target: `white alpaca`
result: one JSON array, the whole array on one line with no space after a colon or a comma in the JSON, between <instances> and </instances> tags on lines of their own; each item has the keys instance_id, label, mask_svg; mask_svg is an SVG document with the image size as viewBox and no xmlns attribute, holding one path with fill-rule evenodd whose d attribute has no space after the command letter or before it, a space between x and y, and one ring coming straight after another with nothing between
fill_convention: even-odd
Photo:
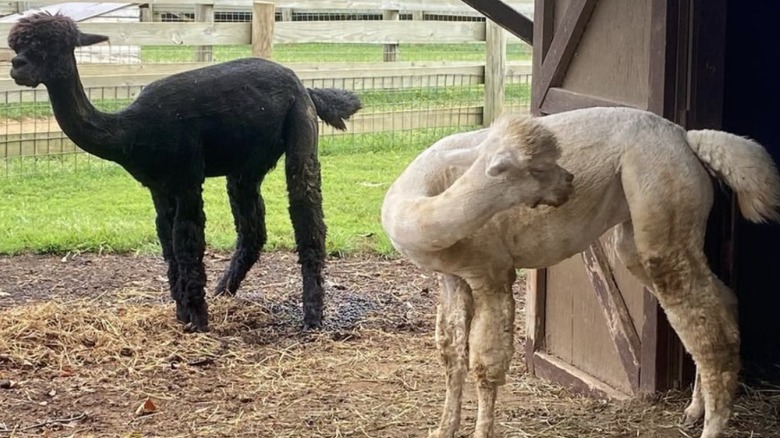
<instances>
[{"instance_id":1,"label":"white alpaca","mask_svg":"<svg viewBox=\"0 0 780 438\"><path fill-rule=\"evenodd\" d=\"M739 339L735 295L710 272L703 249L706 224L714 199L710 173L733 188L744 218L756 222L780 219L780 177L769 154L756 142L720 131L704 130L686 132L683 128L649 112L626 108L590 108L537 118L510 116L501 118L489 128L445 137L418 156L391 186L382 206L382 224L397 250L423 268L440 273L441 296L436 325L436 340L446 372L446 400L439 428L431 437L452 438L459 425L462 389L467 370L474 372L478 394L478 415L474 437L493 437L494 409L497 387L503 383L513 352L514 301L511 292L515 269L549 267L581 251L614 226L619 257L628 269L656 295L675 331L697 364L697 383L692 401L685 413L687 424L705 418L702 438L721 437L731 412L739 368ZM540 204L556 206L532 208Z\"/></svg>"}]
</instances>

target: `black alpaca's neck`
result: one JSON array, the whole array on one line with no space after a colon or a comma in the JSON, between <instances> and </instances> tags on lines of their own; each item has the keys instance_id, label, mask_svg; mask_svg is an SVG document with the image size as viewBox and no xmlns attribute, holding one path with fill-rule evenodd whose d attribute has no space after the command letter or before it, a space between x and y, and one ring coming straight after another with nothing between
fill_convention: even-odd
<instances>
[{"instance_id":1,"label":"black alpaca's neck","mask_svg":"<svg viewBox=\"0 0 780 438\"><path fill-rule=\"evenodd\" d=\"M65 134L79 147L89 153L105 159L120 163L124 155L122 146L124 138L119 115L104 113L96 109L89 100L82 85L73 59L73 73L62 78L46 83L48 92L55 117Z\"/></svg>"}]
</instances>

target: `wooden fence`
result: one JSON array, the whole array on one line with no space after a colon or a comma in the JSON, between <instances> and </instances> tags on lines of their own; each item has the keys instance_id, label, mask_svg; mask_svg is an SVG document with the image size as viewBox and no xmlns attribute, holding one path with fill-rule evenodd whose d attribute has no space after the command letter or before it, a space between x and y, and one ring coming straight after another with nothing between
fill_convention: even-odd
<instances>
[{"instance_id":1,"label":"wooden fence","mask_svg":"<svg viewBox=\"0 0 780 438\"><path fill-rule=\"evenodd\" d=\"M199 46L199 53L209 53L215 45L251 45L251 55L273 59L273 45L281 43L362 43L394 45L410 43L485 43L486 62L399 62L392 56L385 56L385 62L363 63L287 63L305 82L356 90L393 90L426 87L445 87L453 85L456 77L458 86L484 86L484 100L482 105L431 110L405 109L389 112L361 112L350 122L349 133L389 131L402 125L406 129L433 128L461 123L472 125L489 124L504 108L504 79L508 76L530 75L530 61L506 62L507 33L490 21L443 22L439 21L399 21L390 13L387 21L275 21L276 5L268 2L252 2L252 22L232 23L212 22L214 8L250 6L247 0L207 0L208 4L196 4L197 17L204 22L182 22L80 23L81 31L108 35L112 45ZM142 86L162 77L210 64L210 56L204 55L200 62L149 64L80 64L80 72L85 88L91 90L113 89L112 99L132 99ZM0 128L0 158L38 154L42 151L60 153L74 150L73 146L50 120L43 133L39 123L7 120ZM348 1L316 1L318 9L358 8L391 10L456 10L453 0L416 1L412 0ZM46 102L48 97L44 89L31 90L19 87L9 77L10 62L0 63L0 98L2 103ZM150 5L192 5L192 0L151 0ZM0 48L5 46L12 23L0 23ZM278 2L288 8L312 8L311 0L302 2ZM20 124L17 128L9 129L10 124ZM52 142L61 144L52 148Z\"/></svg>"}]
</instances>

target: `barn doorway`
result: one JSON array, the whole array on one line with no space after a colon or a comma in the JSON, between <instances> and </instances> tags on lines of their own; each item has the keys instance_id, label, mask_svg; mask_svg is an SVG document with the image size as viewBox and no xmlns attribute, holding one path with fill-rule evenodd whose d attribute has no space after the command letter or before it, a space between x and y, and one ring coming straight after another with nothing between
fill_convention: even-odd
<instances>
[{"instance_id":1,"label":"barn doorway","mask_svg":"<svg viewBox=\"0 0 780 438\"><path fill-rule=\"evenodd\" d=\"M753 138L767 147L776 162L780 164L780 108L778 104L780 100L780 64L777 59L780 55L780 32L775 22L780 13L780 4L776 2L753 2L749 6L738 0L728 0L726 27L724 107L722 127L726 130ZM742 352L745 378L752 380L767 380L776 384L780 381L780 225L757 225L738 219L735 223L735 235L734 268L737 292L740 300L740 321L742 333Z\"/></svg>"}]
</instances>

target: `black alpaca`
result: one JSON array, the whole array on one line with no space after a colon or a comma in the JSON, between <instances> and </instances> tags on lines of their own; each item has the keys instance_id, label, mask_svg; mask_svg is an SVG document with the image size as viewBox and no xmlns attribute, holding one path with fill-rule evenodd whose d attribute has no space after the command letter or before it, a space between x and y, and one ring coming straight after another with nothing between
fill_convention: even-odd
<instances>
[{"instance_id":1,"label":"black alpaca","mask_svg":"<svg viewBox=\"0 0 780 438\"><path fill-rule=\"evenodd\" d=\"M191 331L208 331L208 313L205 298L206 273L202 261L205 247L202 185L206 177L225 176L237 235L237 247L227 270L217 284L216 293L234 294L266 243L265 210L259 187L266 174L285 153L285 168L291 216L303 279L304 328L320 327L322 316L322 270L325 258L325 225L323 220L320 169L318 158L318 116L335 128L346 129L344 121L362 107L355 94L340 89L306 89L291 70L263 59L243 59L181 73L149 84L125 110L117 113L101 113L88 101L78 74L73 48L108 41L106 36L81 33L69 17L39 13L20 19L7 36L9 45L16 53L10 74L17 84L32 87L46 85L55 117L66 135L84 151L119 164L150 191L156 212L156 229L168 267L168 279L178 318Z\"/></svg>"}]
</instances>

